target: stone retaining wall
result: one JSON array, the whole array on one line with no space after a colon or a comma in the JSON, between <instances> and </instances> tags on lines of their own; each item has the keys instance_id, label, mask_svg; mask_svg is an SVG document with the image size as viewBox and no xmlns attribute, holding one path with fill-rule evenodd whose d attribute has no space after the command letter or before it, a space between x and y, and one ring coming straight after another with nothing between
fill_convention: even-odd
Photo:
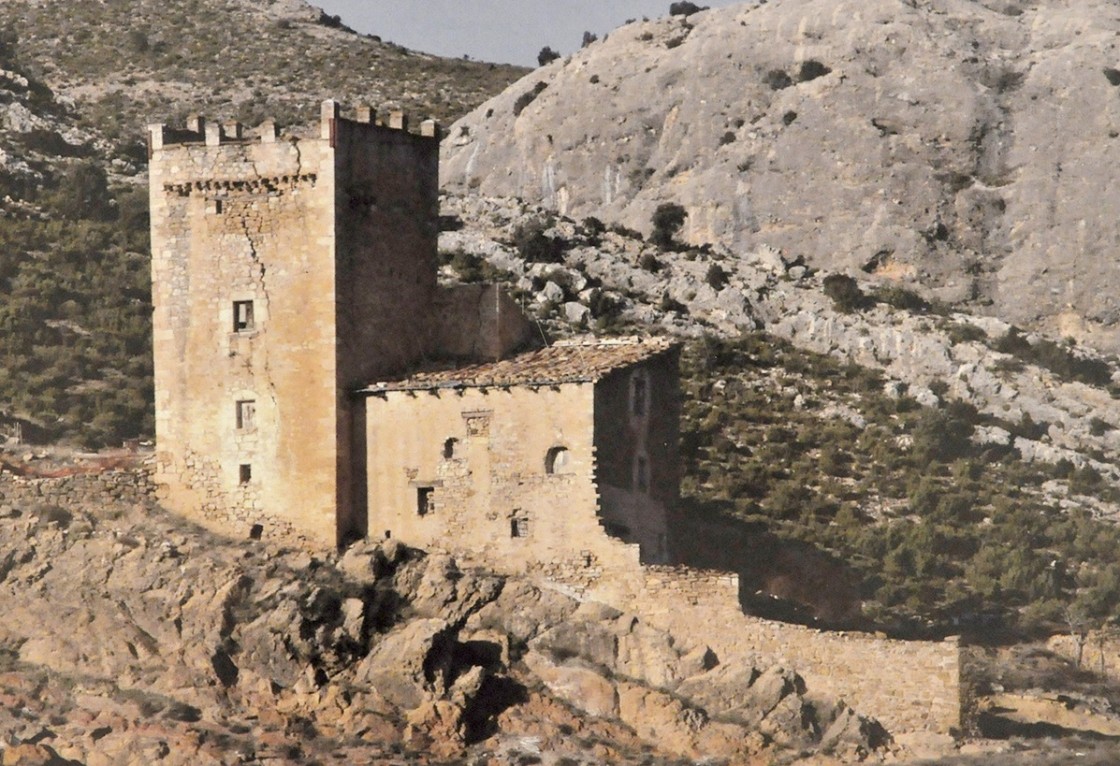
<instances>
[{"instance_id":1,"label":"stone retaining wall","mask_svg":"<svg viewBox=\"0 0 1120 766\"><path fill-rule=\"evenodd\" d=\"M962 650L958 639L950 638L940 642L892 640L877 634L825 631L743 615L739 607L737 575L677 567L642 567L640 579L621 572L604 578L587 595L643 617L653 625L675 634L684 644L709 646L723 662L736 661L767 665L782 663L803 675L810 695L844 700L862 714L876 718L893 732L918 731L953 733L961 731L968 695L962 681Z\"/></svg>"}]
</instances>

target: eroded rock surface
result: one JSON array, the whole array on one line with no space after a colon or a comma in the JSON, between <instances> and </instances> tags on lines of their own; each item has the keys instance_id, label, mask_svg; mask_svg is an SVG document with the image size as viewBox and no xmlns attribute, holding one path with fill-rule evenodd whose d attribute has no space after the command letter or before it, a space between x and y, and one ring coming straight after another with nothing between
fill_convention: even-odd
<instances>
[{"instance_id":1,"label":"eroded rock surface","mask_svg":"<svg viewBox=\"0 0 1120 766\"><path fill-rule=\"evenodd\" d=\"M763 763L788 750L833 753L839 737L821 738L835 726L809 705L798 677L770 685L771 673L752 670L734 679L743 692L734 710L705 709L719 661L707 647L678 647L671 636L606 606L582 603L529 582L462 568L449 556L412 550L395 541L357 544L341 554L308 552L298 540L234 541L203 531L158 509L141 468L57 479L19 479L0 472L0 756L5 764L116 766L160 764L304 764L329 760L395 764L443 763L468 757L487 764L544 763L678 764L683 757ZM861 752L879 759L887 750L887 739L857 738ZM860 718L848 731L872 724Z\"/></svg>"},{"instance_id":2,"label":"eroded rock surface","mask_svg":"<svg viewBox=\"0 0 1120 766\"><path fill-rule=\"evenodd\" d=\"M1107 0L1061 3L996 0L940 0L918 3L889 0L771 0L634 24L528 75L454 125L445 142L443 174L448 187L490 196L518 196L575 218L595 216L647 232L658 204L676 202L688 209L684 238L694 243L722 243L741 257L768 246L819 268L868 272L933 288L942 299L971 302L1001 317L1114 350L1120 345L1115 301L1120 269L1111 253L1119 231L1109 169L1117 163L1120 110L1115 39L1120 23Z\"/></svg>"}]
</instances>

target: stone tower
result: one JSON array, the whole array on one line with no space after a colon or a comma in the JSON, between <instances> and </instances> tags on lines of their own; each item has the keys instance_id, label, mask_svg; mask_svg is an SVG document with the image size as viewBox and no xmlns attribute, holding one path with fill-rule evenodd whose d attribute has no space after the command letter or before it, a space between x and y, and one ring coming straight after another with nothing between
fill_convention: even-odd
<instances>
[{"instance_id":1,"label":"stone tower","mask_svg":"<svg viewBox=\"0 0 1120 766\"><path fill-rule=\"evenodd\" d=\"M158 483L170 508L222 528L249 530L253 524L289 526L332 544L365 526L364 427L364 400L350 394L371 380L400 373L424 358L431 340L426 315L435 296L438 223L438 129L424 122L419 135L408 132L404 117L394 112L387 125L377 124L368 108L359 109L355 119L342 119L338 103L325 101L317 135L281 139L271 121L246 134L239 124L219 125L192 118L185 130L150 126L150 184Z\"/></svg>"}]
</instances>

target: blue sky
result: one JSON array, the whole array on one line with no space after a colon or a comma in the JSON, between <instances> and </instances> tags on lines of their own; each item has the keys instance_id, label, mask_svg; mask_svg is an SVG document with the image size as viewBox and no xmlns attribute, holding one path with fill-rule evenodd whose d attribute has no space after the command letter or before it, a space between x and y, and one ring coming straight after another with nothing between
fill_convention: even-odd
<instances>
[{"instance_id":1,"label":"blue sky","mask_svg":"<svg viewBox=\"0 0 1120 766\"><path fill-rule=\"evenodd\" d=\"M632 18L665 16L671 0L412 0L310 0L329 14L339 15L344 23L360 32L372 34L412 49L453 57L468 55L473 59L536 66L537 54L546 44L564 55L580 47L584 30L601 36ZM698 0L696 4L718 7L736 4L739 0Z\"/></svg>"}]
</instances>

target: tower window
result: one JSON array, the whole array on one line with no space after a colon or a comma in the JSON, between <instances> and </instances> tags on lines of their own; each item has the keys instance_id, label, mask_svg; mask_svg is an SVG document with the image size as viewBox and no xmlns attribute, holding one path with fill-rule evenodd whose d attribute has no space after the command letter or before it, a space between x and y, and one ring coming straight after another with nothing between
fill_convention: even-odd
<instances>
[{"instance_id":1,"label":"tower window","mask_svg":"<svg viewBox=\"0 0 1120 766\"><path fill-rule=\"evenodd\" d=\"M560 474L571 473L571 457L569 451L564 447L553 447L546 453L545 468L546 474Z\"/></svg>"},{"instance_id":2,"label":"tower window","mask_svg":"<svg viewBox=\"0 0 1120 766\"><path fill-rule=\"evenodd\" d=\"M236 402L236 426L238 430L251 430L255 428L255 400L241 400Z\"/></svg>"},{"instance_id":3,"label":"tower window","mask_svg":"<svg viewBox=\"0 0 1120 766\"><path fill-rule=\"evenodd\" d=\"M510 519L510 530L511 538L527 538L529 535L529 523L527 518L521 517L515 517Z\"/></svg>"},{"instance_id":4,"label":"tower window","mask_svg":"<svg viewBox=\"0 0 1120 766\"><path fill-rule=\"evenodd\" d=\"M417 490L417 514L420 516L425 516L435 511L434 494L434 487L419 487Z\"/></svg>"},{"instance_id":5,"label":"tower window","mask_svg":"<svg viewBox=\"0 0 1120 766\"><path fill-rule=\"evenodd\" d=\"M635 487L638 492L647 492L649 489L649 470L648 459L644 456L639 455L635 461Z\"/></svg>"},{"instance_id":6,"label":"tower window","mask_svg":"<svg viewBox=\"0 0 1120 766\"><path fill-rule=\"evenodd\" d=\"M631 390L631 411L634 416L642 417L646 415L648 404L648 380L644 373L637 373L632 377Z\"/></svg>"},{"instance_id":7,"label":"tower window","mask_svg":"<svg viewBox=\"0 0 1120 766\"><path fill-rule=\"evenodd\" d=\"M442 453L443 459L450 459L455 458L459 443L458 439L452 438L448 438L444 443Z\"/></svg>"},{"instance_id":8,"label":"tower window","mask_svg":"<svg viewBox=\"0 0 1120 766\"><path fill-rule=\"evenodd\" d=\"M249 484L252 478L252 469L251 464L239 464L239 484L244 485Z\"/></svg>"},{"instance_id":9,"label":"tower window","mask_svg":"<svg viewBox=\"0 0 1120 766\"><path fill-rule=\"evenodd\" d=\"M245 301L235 301L233 304L233 332L247 332L251 331L255 328L254 319L254 310L253 301L249 300Z\"/></svg>"}]
</instances>

